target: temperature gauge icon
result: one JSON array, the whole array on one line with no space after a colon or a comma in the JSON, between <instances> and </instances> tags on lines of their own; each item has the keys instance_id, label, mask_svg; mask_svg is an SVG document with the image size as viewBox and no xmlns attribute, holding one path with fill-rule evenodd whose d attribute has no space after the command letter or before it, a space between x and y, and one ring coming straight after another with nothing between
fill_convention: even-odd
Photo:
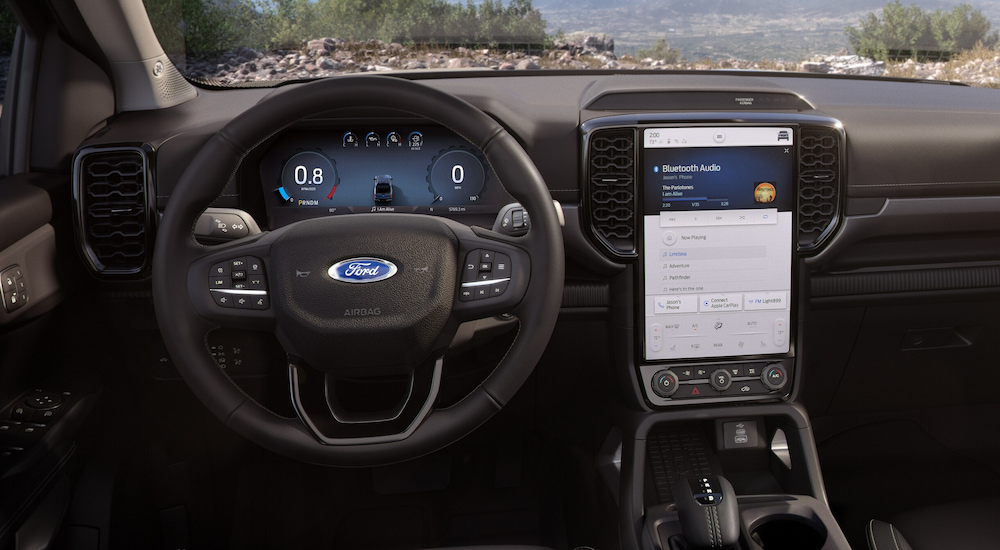
<instances>
[{"instance_id":1,"label":"temperature gauge icon","mask_svg":"<svg viewBox=\"0 0 1000 550\"><path fill-rule=\"evenodd\" d=\"M386 147L402 147L402 138L399 133L393 131L388 134L386 138Z\"/></svg>"}]
</instances>

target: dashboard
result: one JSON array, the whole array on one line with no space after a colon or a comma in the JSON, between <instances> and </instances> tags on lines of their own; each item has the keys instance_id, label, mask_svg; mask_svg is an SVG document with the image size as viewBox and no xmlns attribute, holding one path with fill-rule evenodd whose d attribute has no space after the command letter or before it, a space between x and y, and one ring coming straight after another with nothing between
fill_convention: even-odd
<instances>
[{"instance_id":1,"label":"dashboard","mask_svg":"<svg viewBox=\"0 0 1000 550\"><path fill-rule=\"evenodd\" d=\"M795 400L803 373L833 383L846 367L841 363L822 367L855 345L850 334L830 339L809 331L805 319L825 319L813 306L923 289L942 291L972 285L993 272L997 245L995 151L1000 141L1000 114L995 109L995 91L936 84L796 75L589 74L475 76L426 80L425 84L462 97L501 122L526 150L564 213L567 272L564 312L598 312L612 323L613 368L622 390L640 408L655 409L735 401ZM241 211L266 231L309 218L365 213L438 215L489 228L511 199L478 149L437 123L395 113L355 111L300 121L258 146L213 206ZM112 125L83 144L86 152L144 142L133 151L155 177L146 183L157 208L164 207L187 162L210 135L271 91L251 90L201 91L198 101L173 107L169 125L150 124L160 114L124 113ZM845 374L876 399L881 388L900 382L893 373L860 367ZM912 384L903 402L940 402L941 395ZM905 316L890 326L909 327Z\"/></svg>"},{"instance_id":2,"label":"dashboard","mask_svg":"<svg viewBox=\"0 0 1000 550\"><path fill-rule=\"evenodd\" d=\"M260 159L259 173L269 227L277 228L302 219L315 217L356 213L411 213L452 216L487 214L495 216L503 206L514 201L497 179L482 153L460 136L443 127L405 121L395 124L360 123L355 125L299 127L285 131L277 137Z\"/></svg>"}]
</instances>

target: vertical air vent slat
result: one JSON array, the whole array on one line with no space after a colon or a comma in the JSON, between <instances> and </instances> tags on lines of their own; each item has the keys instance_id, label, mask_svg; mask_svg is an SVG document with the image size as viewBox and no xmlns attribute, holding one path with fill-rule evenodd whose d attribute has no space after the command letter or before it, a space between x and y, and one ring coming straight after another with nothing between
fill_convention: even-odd
<instances>
[{"instance_id":1,"label":"vertical air vent slat","mask_svg":"<svg viewBox=\"0 0 1000 550\"><path fill-rule=\"evenodd\" d=\"M588 154L589 164L589 195L592 226L596 236L603 241L616 256L631 256L635 254L635 135L633 129L598 130L590 137Z\"/></svg>"},{"instance_id":2,"label":"vertical air vent slat","mask_svg":"<svg viewBox=\"0 0 1000 550\"><path fill-rule=\"evenodd\" d=\"M85 255L94 270L102 274L138 274L147 267L150 248L148 168L144 151L136 148L87 149L79 154L75 166L77 209L81 239Z\"/></svg>"},{"instance_id":3,"label":"vertical air vent slat","mask_svg":"<svg viewBox=\"0 0 1000 550\"><path fill-rule=\"evenodd\" d=\"M818 247L834 229L839 211L841 180L841 137L838 131L832 128L804 127L801 133L799 156L799 198L798 247L800 251L809 251Z\"/></svg>"}]
</instances>

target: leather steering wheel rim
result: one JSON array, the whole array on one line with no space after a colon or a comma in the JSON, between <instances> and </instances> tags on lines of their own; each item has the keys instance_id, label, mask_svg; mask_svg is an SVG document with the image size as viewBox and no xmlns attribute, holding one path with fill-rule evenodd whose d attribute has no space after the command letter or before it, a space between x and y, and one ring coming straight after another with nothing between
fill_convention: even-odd
<instances>
[{"instance_id":1,"label":"leather steering wheel rim","mask_svg":"<svg viewBox=\"0 0 1000 550\"><path fill-rule=\"evenodd\" d=\"M418 83L394 77L376 76L356 76L327 79L284 87L271 94L227 124L207 142L186 169L169 200L158 228L153 261L153 294L157 320L166 346L177 368L196 396L227 426L265 448L304 462L337 466L368 466L401 461L431 453L467 435L502 408L528 378L547 345L559 312L564 274L564 258L561 229L547 186L523 148L500 124L467 101ZM208 352L205 336L217 325L199 315L188 297L189 269L192 263L212 250L228 246L205 247L194 240L195 220L221 192L245 156L264 140L303 118L335 109L363 107L393 109L431 120L453 130L481 150L506 189L531 213L532 227L528 234L513 241L532 257L528 286L520 303L513 311L520 323L518 334L506 355L481 385L451 408L433 410L412 434L400 441L346 445L323 445L298 421L273 414L247 395L217 366Z\"/></svg>"}]
</instances>

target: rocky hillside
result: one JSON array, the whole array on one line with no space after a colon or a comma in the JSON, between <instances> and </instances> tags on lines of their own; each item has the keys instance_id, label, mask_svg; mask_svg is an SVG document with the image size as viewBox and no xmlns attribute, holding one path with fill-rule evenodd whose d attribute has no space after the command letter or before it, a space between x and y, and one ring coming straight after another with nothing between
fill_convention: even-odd
<instances>
[{"instance_id":1,"label":"rocky hillside","mask_svg":"<svg viewBox=\"0 0 1000 550\"><path fill-rule=\"evenodd\" d=\"M245 48L214 57L187 61L183 71L189 78L222 85L238 83L313 78L349 73L403 70L412 71L440 69L522 70L555 69L667 70L712 70L721 69L803 71L815 73L890 76L940 80L959 80L973 85L1000 87L1000 56L997 51L976 52L979 56L961 56L952 62L918 63L913 61L889 64L855 56L826 56L803 62L751 62L732 59L719 62L689 62L669 63L665 60L614 55L614 38L606 35L575 33L546 51L528 52L459 47L449 49L424 46L413 47L373 40L354 44L338 38L322 38L306 41L298 51L261 52Z\"/></svg>"}]
</instances>

